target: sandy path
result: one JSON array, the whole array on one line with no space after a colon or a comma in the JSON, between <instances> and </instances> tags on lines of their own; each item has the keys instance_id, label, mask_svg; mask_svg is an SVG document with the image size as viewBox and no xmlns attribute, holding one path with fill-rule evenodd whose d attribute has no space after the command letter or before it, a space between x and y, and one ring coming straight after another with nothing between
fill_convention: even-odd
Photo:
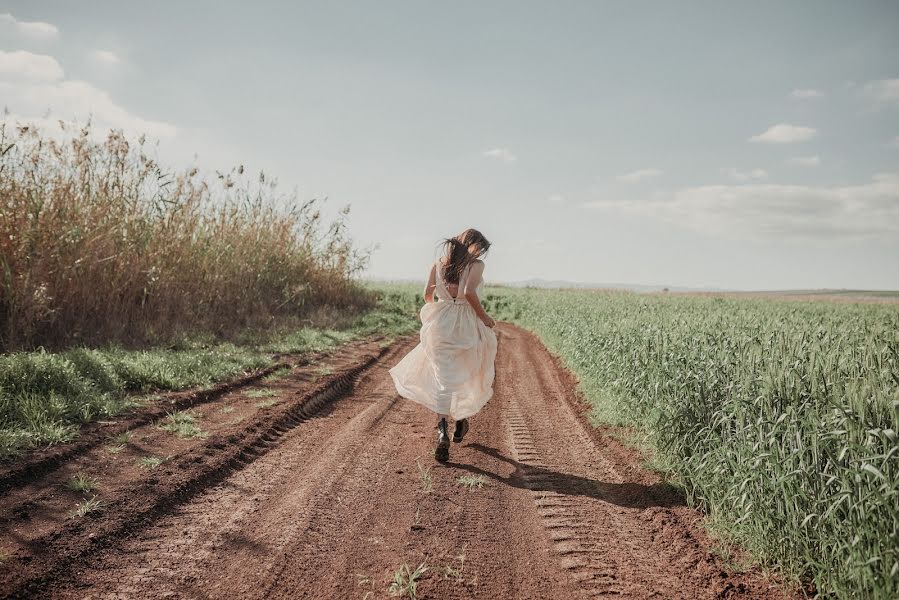
<instances>
[{"instance_id":1,"label":"sandy path","mask_svg":"<svg viewBox=\"0 0 899 600\"><path fill-rule=\"evenodd\" d=\"M432 460L433 420L423 409L396 396L387 371L415 342L409 339L393 348L361 375L352 393L289 428L271 442L271 447L146 525L42 583L42 595L64 598L384 598L395 571L403 564L428 566L418 585L418 598L770 598L784 595L759 573L730 573L711 550L697 513L683 506L679 497L636 462L633 453L584 424L571 379L530 333L501 324L495 397L474 420L464 444L452 446L450 463L441 466ZM461 476L482 476L484 486L470 491L457 482Z\"/></svg>"}]
</instances>

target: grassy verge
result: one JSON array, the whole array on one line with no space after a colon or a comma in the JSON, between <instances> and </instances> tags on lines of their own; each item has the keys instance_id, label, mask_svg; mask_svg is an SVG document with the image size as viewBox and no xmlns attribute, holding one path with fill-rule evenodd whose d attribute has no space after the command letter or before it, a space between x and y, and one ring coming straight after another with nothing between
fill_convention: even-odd
<instances>
[{"instance_id":1,"label":"grassy verge","mask_svg":"<svg viewBox=\"0 0 899 600\"><path fill-rule=\"evenodd\" d=\"M156 348L136 351L113 347L94 349L81 348L55 353L43 351L14 353L0 356L0 458L11 458L35 447L69 441L77 435L80 425L98 418L110 417L141 404L151 392L177 390L213 384L252 369L268 366L273 362L272 353L300 353L318 351L376 333L389 336L407 333L415 328L416 301L413 296L386 289L373 289L379 301L375 308L360 315L346 315L332 320L339 324L333 329L308 327L259 339L247 339L241 343L183 342L176 347Z\"/></svg>"},{"instance_id":2,"label":"grassy verge","mask_svg":"<svg viewBox=\"0 0 899 600\"><path fill-rule=\"evenodd\" d=\"M824 597L899 598L899 417L899 313L894 306L676 296L647 296L625 293L498 289L485 297L490 312L534 331L575 372L599 422L636 427L644 433L658 460L681 480L691 500L710 514L713 529L736 541L762 561L780 567L786 575L813 582Z\"/></svg>"}]
</instances>

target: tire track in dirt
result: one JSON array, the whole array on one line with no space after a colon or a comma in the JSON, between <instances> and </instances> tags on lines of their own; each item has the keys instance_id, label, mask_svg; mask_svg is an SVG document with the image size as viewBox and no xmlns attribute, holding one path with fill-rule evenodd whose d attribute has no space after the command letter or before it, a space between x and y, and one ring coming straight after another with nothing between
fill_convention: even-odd
<instances>
[{"instance_id":1,"label":"tire track in dirt","mask_svg":"<svg viewBox=\"0 0 899 600\"><path fill-rule=\"evenodd\" d=\"M15 489L22 487L47 475L73 459L85 454L106 442L111 437L132 429L145 425L165 416L167 412L180 410L214 401L233 391L253 384L281 369L301 366L323 357L323 352L314 355L301 357L291 360L283 360L279 357L269 366L231 380L211 386L207 389L156 394L161 399L157 407L139 411L132 416L110 421L99 421L82 426L77 441L33 452L0 469L0 497Z\"/></svg>"},{"instance_id":2,"label":"tire track in dirt","mask_svg":"<svg viewBox=\"0 0 899 600\"><path fill-rule=\"evenodd\" d=\"M352 395L330 406L326 412L301 424L283 437L279 447L162 520L68 584L54 589L54 596L100 598L142 597L339 598L386 597L387 581L400 564L425 562L432 568L420 589L420 597L550 597L552 589L569 589L550 561L542 560L542 572L528 556L504 553L495 550L510 540L510 530L524 529L529 542L543 544L527 519L508 526L504 508L512 504L520 514L528 506L527 499L516 488L494 487L489 496L479 492L461 492L454 479L461 473L455 468L434 466L432 456L432 423L423 410L396 397L387 370L414 342L403 343L370 370ZM448 579L439 569L455 564L463 569L464 578ZM423 491L418 465L433 475L433 490ZM467 554L467 572L457 557ZM538 589L537 596L517 591ZM491 435L492 425L481 433Z\"/></svg>"},{"instance_id":3,"label":"tire track in dirt","mask_svg":"<svg viewBox=\"0 0 899 600\"><path fill-rule=\"evenodd\" d=\"M589 597L682 598L719 598L734 595L759 598L783 597L783 593L757 574L736 575L727 572L704 544L709 541L704 532L688 528L677 514L690 513L676 493L651 474L634 469L636 465L615 465L612 454L601 451L574 408L576 399L573 378L564 374L536 337L523 330L504 330L504 354L501 367L512 373L529 373L533 376L514 379L512 393L504 395L515 464L530 491L539 517L548 533L560 566L569 571Z\"/></svg>"},{"instance_id":4,"label":"tire track in dirt","mask_svg":"<svg viewBox=\"0 0 899 600\"><path fill-rule=\"evenodd\" d=\"M313 521L333 523L331 498L341 499L340 485L354 479L348 469L358 464L363 438L357 433L382 421L393 405L389 396L352 415L353 402L333 404L284 435L276 449L159 522L149 534L129 541L121 548L126 558L111 556L101 572L86 572L70 589L105 589L111 579L117 582L114 588L85 597L268 597L267 582L276 582L292 558L290 544L305 535ZM335 433L329 428L330 420L348 418L346 429ZM383 360L389 361L404 345L387 353ZM141 557L144 566L134 570L134 557ZM356 386L364 386L367 378L362 378Z\"/></svg>"},{"instance_id":5,"label":"tire track in dirt","mask_svg":"<svg viewBox=\"0 0 899 600\"><path fill-rule=\"evenodd\" d=\"M269 452L283 435L320 411L323 407L352 389L354 380L385 352L370 354L364 360L357 347L349 353L356 362L309 390L301 385L302 397L254 419L237 434L213 436L209 441L171 461L167 477L151 477L144 481L136 481L100 511L100 517L95 523L89 519L55 530L44 536L30 541L28 545L38 552L20 554L14 558L18 565L4 565L0 580L4 594L13 597L29 597L44 593L76 569L115 549L121 540L144 530L178 507L189 502L204 490L227 479Z\"/></svg>"},{"instance_id":6,"label":"tire track in dirt","mask_svg":"<svg viewBox=\"0 0 899 600\"><path fill-rule=\"evenodd\" d=\"M434 418L425 409L397 397L387 370L418 341L410 338L395 345L359 376L353 392L281 427L276 435L263 435L263 451L246 454L239 468L223 471L221 477L171 503L165 511L116 538L83 561L43 582L44 595L60 598L388 598L388 585L401 565L427 565L418 583L418 598L768 598L789 597L758 573L731 573L714 553L696 512L685 507L679 496L636 462L632 453L585 423L573 380L530 333L503 323L498 329L500 336L495 397L474 419L465 443L452 445L450 462L444 465L433 462ZM468 490L458 482L461 476L480 477L484 486ZM196 469L187 459L178 468Z\"/></svg>"}]
</instances>

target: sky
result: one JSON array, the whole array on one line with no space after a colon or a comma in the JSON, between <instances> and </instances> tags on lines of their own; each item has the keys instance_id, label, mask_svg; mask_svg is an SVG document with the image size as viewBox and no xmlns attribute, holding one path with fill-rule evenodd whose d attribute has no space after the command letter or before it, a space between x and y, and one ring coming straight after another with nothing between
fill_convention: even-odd
<instances>
[{"instance_id":1,"label":"sky","mask_svg":"<svg viewBox=\"0 0 899 600\"><path fill-rule=\"evenodd\" d=\"M296 189L300 198L326 198L330 215L350 204L350 232L362 247L377 244L366 277L384 279L424 279L440 240L471 226L481 230L492 242L485 276L488 281L557 280L757 290L815 288L899 289L899 1L618 2L436 1L320 2L153 1L0 1L0 103L15 120L93 119L94 125L146 133L158 142L161 159L173 165L223 169L239 164L277 176L283 189Z\"/></svg>"}]
</instances>

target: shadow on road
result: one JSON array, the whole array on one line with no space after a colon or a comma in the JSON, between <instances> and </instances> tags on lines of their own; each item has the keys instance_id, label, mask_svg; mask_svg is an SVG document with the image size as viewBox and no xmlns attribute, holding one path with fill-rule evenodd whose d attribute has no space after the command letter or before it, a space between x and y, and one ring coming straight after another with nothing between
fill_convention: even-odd
<instances>
[{"instance_id":1,"label":"shadow on road","mask_svg":"<svg viewBox=\"0 0 899 600\"><path fill-rule=\"evenodd\" d=\"M635 483L608 483L540 467L525 464L503 455L494 448L475 443L466 446L513 466L515 470L510 476L505 477L473 465L449 462L448 465L476 474L483 475L501 483L517 488L588 497L629 508L670 507L686 505L683 495L674 487L665 483L658 483L649 486Z\"/></svg>"}]
</instances>

